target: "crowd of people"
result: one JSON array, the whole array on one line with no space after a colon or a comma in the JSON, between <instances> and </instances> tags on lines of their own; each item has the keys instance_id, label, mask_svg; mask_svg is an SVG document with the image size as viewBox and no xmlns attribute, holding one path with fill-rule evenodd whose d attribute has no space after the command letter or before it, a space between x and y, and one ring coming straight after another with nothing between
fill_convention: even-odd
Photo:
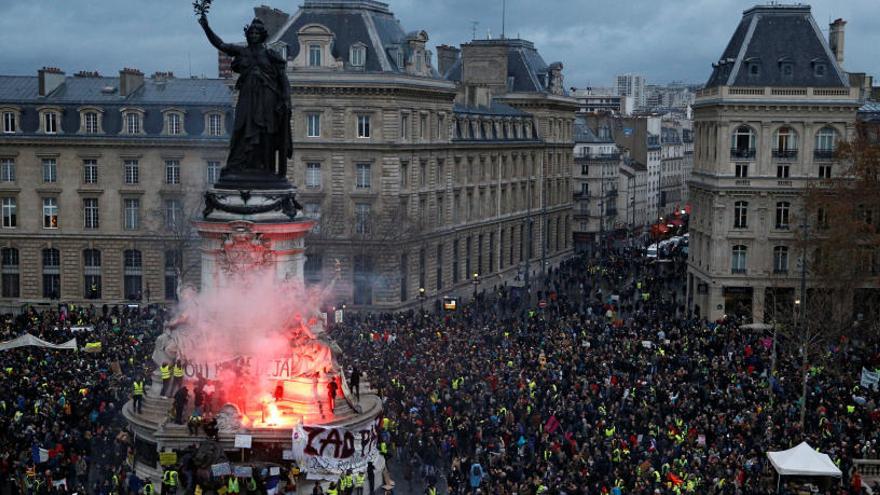
<instances>
[{"instance_id":1,"label":"crowd of people","mask_svg":"<svg viewBox=\"0 0 880 495\"><path fill-rule=\"evenodd\" d=\"M448 493L519 494L775 494L775 480L765 452L793 447L803 440L830 456L843 472L842 482L832 484L832 493L861 493L859 478L852 474L853 459L880 459L880 394L858 388L859 370L880 368L880 350L876 336L869 342L842 339L822 349L823 364L810 367L805 422L801 427L799 400L801 396L800 360L795 349L780 340L774 381L768 378L773 345L767 333L743 328L733 319L711 322L688 313L684 304L684 259L658 264L628 249L596 260L576 257L549 272L534 298L506 286L457 311L433 314L409 313L354 316L332 330L348 361L356 365L385 401L385 412L392 426L385 434L390 456L403 473L398 485L406 493L428 493L445 483Z\"/></svg>"},{"instance_id":2,"label":"crowd of people","mask_svg":"<svg viewBox=\"0 0 880 495\"><path fill-rule=\"evenodd\" d=\"M804 440L831 457L844 474L832 493L861 494L858 477L853 475L853 459L880 459L880 394L859 387L859 370L880 368L880 341L842 338L824 347L817 362L810 366L805 419L801 425L801 362L794 347L779 341L774 381L769 378L772 343L765 332L743 329L736 320L707 321L687 312L683 298L683 258L656 264L633 249L596 259L575 256L533 283L533 295L519 287L499 286L453 312L349 315L330 332L343 349L343 361L384 399L382 450L398 473L396 493L532 495L547 494L772 494L773 472L765 452L790 448ZM57 344L76 338L79 350L22 347L0 351L0 495L24 493L144 493L144 481L130 474L134 450L120 411L149 375L153 342L162 329L166 315L161 307L61 307L6 316L0 320L0 343L27 334ZM189 391L175 384L174 363L167 363L171 370L162 391L169 397ZM184 407L177 407L175 422L184 423ZM200 425L189 424L195 435Z\"/></svg>"},{"instance_id":3,"label":"crowd of people","mask_svg":"<svg viewBox=\"0 0 880 495\"><path fill-rule=\"evenodd\" d=\"M156 306L142 308L61 306L41 311L31 308L17 316L7 315L0 320L0 342L10 341L27 333L56 345L76 338L79 351L35 346L20 347L0 351L0 491L3 495L71 493L137 493L142 486L127 486L135 477L129 476L133 446L120 411L129 398L134 377L144 376L155 336L161 331L166 311Z\"/></svg>"}]
</instances>

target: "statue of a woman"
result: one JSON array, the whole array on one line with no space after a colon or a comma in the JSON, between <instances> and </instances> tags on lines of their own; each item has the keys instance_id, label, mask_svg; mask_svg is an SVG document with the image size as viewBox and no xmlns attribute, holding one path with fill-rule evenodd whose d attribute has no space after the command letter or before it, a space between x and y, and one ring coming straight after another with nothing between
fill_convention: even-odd
<instances>
[{"instance_id":1,"label":"statue of a woman","mask_svg":"<svg viewBox=\"0 0 880 495\"><path fill-rule=\"evenodd\" d=\"M208 25L207 17L202 13L198 19L212 45L233 58L232 70L240 75L235 86L239 93L235 111L234 124L227 163L221 173L221 182L252 181L262 179L286 178L286 160L292 156L292 144L290 130L291 107L289 82L286 75L286 60L265 46L268 34L262 22L256 18L245 29L247 47L224 43Z\"/></svg>"}]
</instances>

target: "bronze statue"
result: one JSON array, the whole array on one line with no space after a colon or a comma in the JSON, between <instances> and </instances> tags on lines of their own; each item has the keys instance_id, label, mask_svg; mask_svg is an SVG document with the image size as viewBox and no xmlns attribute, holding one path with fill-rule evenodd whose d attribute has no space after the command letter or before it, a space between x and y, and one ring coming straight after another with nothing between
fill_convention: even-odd
<instances>
[{"instance_id":1,"label":"bronze statue","mask_svg":"<svg viewBox=\"0 0 880 495\"><path fill-rule=\"evenodd\" d=\"M247 46L224 43L209 26L205 8L199 13L197 8L198 21L212 45L233 58L232 68L239 76L235 86L238 91L230 149L226 165L221 171L221 178L218 184L246 187L269 187L273 184L286 183L286 160L292 156L292 142L290 130L291 109L290 86L286 73L286 60L265 45L268 34L262 22L255 18L245 29Z\"/></svg>"}]
</instances>

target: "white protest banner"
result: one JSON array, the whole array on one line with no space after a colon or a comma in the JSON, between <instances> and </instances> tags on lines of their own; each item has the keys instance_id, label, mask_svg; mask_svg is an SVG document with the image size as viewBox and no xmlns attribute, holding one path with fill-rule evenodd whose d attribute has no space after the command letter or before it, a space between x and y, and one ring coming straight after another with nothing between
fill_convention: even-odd
<instances>
[{"instance_id":1,"label":"white protest banner","mask_svg":"<svg viewBox=\"0 0 880 495\"><path fill-rule=\"evenodd\" d=\"M863 367L862 369L861 376L860 385L865 388L871 388L876 390L880 381L880 372L874 371L873 372Z\"/></svg>"},{"instance_id":2,"label":"white protest banner","mask_svg":"<svg viewBox=\"0 0 880 495\"><path fill-rule=\"evenodd\" d=\"M212 475L216 477L231 475L232 473L231 467L229 463L225 463L215 464L211 466Z\"/></svg>"},{"instance_id":3,"label":"white protest banner","mask_svg":"<svg viewBox=\"0 0 880 495\"><path fill-rule=\"evenodd\" d=\"M299 425L292 430L292 457L303 470L310 473L316 472L334 473L339 474L349 469L357 471L365 469L368 462L375 462L379 456L378 447L378 435L381 418L377 418L371 422L360 427L351 428Z\"/></svg>"},{"instance_id":4,"label":"white protest banner","mask_svg":"<svg viewBox=\"0 0 880 495\"><path fill-rule=\"evenodd\" d=\"M243 448L250 449L252 444L252 435L236 434L234 441L234 448Z\"/></svg>"},{"instance_id":5,"label":"white protest banner","mask_svg":"<svg viewBox=\"0 0 880 495\"><path fill-rule=\"evenodd\" d=\"M276 466L271 466L269 472L270 476L276 476L280 475L280 467Z\"/></svg>"},{"instance_id":6,"label":"white protest banner","mask_svg":"<svg viewBox=\"0 0 880 495\"><path fill-rule=\"evenodd\" d=\"M243 478L247 478L252 477L252 466L235 466L234 473L236 477Z\"/></svg>"}]
</instances>

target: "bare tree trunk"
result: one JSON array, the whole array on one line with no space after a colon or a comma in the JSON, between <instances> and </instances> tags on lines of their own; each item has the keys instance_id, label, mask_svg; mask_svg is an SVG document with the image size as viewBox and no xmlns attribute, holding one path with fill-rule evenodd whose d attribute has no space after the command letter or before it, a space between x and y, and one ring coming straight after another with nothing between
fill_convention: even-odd
<instances>
[{"instance_id":1,"label":"bare tree trunk","mask_svg":"<svg viewBox=\"0 0 880 495\"><path fill-rule=\"evenodd\" d=\"M805 343L802 347L802 380L801 403L800 420L801 434L805 436L805 419L807 403L807 395L808 379L809 375L808 370L807 347Z\"/></svg>"}]
</instances>

